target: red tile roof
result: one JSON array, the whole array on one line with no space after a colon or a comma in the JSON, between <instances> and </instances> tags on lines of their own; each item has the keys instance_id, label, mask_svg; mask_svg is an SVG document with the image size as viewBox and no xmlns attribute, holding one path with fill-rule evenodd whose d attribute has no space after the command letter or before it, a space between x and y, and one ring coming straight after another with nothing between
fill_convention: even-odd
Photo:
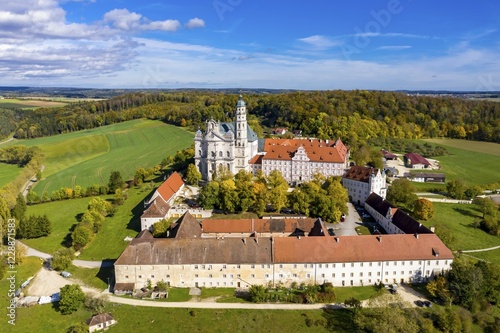
<instances>
[{"instance_id":1,"label":"red tile roof","mask_svg":"<svg viewBox=\"0 0 500 333\"><path fill-rule=\"evenodd\" d=\"M435 234L424 234L416 236L408 234L402 235L379 235L328 237L304 237L300 239L290 237L274 238L275 246L274 254L276 263L295 263L360 262L414 260L453 259L452 253ZM439 253L439 257L434 256L435 251Z\"/></svg>"},{"instance_id":2,"label":"red tile roof","mask_svg":"<svg viewBox=\"0 0 500 333\"><path fill-rule=\"evenodd\" d=\"M344 175L343 178L368 183L369 181L370 176L372 173L376 176L379 172L379 169L371 167L356 166L352 166Z\"/></svg>"},{"instance_id":3,"label":"red tile roof","mask_svg":"<svg viewBox=\"0 0 500 333\"><path fill-rule=\"evenodd\" d=\"M416 153L408 153L404 155L405 159L410 160L410 161L412 165L418 164L431 165L424 157Z\"/></svg>"},{"instance_id":4,"label":"red tile roof","mask_svg":"<svg viewBox=\"0 0 500 333\"><path fill-rule=\"evenodd\" d=\"M291 233L298 229L303 231L309 233L314 226L316 219L311 218L297 219L284 219L275 218L271 219L225 219L227 220L209 219L203 220L202 224L203 232L206 233L250 233L254 232L261 233Z\"/></svg>"},{"instance_id":5,"label":"red tile roof","mask_svg":"<svg viewBox=\"0 0 500 333\"><path fill-rule=\"evenodd\" d=\"M265 139L264 146L264 150L266 153L263 158L266 160L291 160L297 151L299 147L303 147L309 159L314 162L344 163L345 162L348 149L339 138L337 141L330 140L308 139Z\"/></svg>"},{"instance_id":6,"label":"red tile roof","mask_svg":"<svg viewBox=\"0 0 500 333\"><path fill-rule=\"evenodd\" d=\"M256 155L250 159L249 164L262 164L262 161L263 155Z\"/></svg>"},{"instance_id":7,"label":"red tile roof","mask_svg":"<svg viewBox=\"0 0 500 333\"><path fill-rule=\"evenodd\" d=\"M181 188L184 183L181 177L177 172L173 172L169 177L157 190L157 191L166 202L168 202L177 191Z\"/></svg>"},{"instance_id":8,"label":"red tile roof","mask_svg":"<svg viewBox=\"0 0 500 333\"><path fill-rule=\"evenodd\" d=\"M166 202L163 198L164 197L160 196L155 198L155 199L143 213L141 217L142 218L164 218L167 214L171 207Z\"/></svg>"}]
</instances>

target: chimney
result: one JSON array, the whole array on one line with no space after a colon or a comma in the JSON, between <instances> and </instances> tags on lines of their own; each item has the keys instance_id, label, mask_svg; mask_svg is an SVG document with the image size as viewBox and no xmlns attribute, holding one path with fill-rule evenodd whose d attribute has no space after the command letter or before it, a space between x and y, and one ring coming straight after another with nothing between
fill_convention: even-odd
<instances>
[{"instance_id":1,"label":"chimney","mask_svg":"<svg viewBox=\"0 0 500 333\"><path fill-rule=\"evenodd\" d=\"M299 241L301 238L300 234L298 237Z\"/></svg>"},{"instance_id":2,"label":"chimney","mask_svg":"<svg viewBox=\"0 0 500 333\"><path fill-rule=\"evenodd\" d=\"M338 237L335 238L335 239L338 244L340 242L340 238Z\"/></svg>"},{"instance_id":3,"label":"chimney","mask_svg":"<svg viewBox=\"0 0 500 333\"><path fill-rule=\"evenodd\" d=\"M243 238L243 243L246 244L246 240L247 239Z\"/></svg>"},{"instance_id":4,"label":"chimney","mask_svg":"<svg viewBox=\"0 0 500 333\"><path fill-rule=\"evenodd\" d=\"M378 236L377 238L380 244L382 241L382 236Z\"/></svg>"},{"instance_id":5,"label":"chimney","mask_svg":"<svg viewBox=\"0 0 500 333\"><path fill-rule=\"evenodd\" d=\"M254 238L255 242L258 244L259 241L258 238Z\"/></svg>"},{"instance_id":6,"label":"chimney","mask_svg":"<svg viewBox=\"0 0 500 333\"><path fill-rule=\"evenodd\" d=\"M419 238L419 234L417 233L415 233L415 238L418 239Z\"/></svg>"},{"instance_id":7,"label":"chimney","mask_svg":"<svg viewBox=\"0 0 500 333\"><path fill-rule=\"evenodd\" d=\"M433 234L435 232L435 228L433 225L431 228L430 226L430 230Z\"/></svg>"}]
</instances>

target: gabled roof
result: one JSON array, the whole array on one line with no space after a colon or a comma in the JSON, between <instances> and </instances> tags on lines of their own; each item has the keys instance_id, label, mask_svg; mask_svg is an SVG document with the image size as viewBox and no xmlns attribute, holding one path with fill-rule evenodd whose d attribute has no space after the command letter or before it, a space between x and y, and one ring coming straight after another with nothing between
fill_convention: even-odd
<instances>
[{"instance_id":1,"label":"gabled roof","mask_svg":"<svg viewBox=\"0 0 500 333\"><path fill-rule=\"evenodd\" d=\"M380 171L378 168L359 166L352 166L343 176L343 178L362 182L367 183L369 183L370 177L373 173L373 175L377 176Z\"/></svg>"},{"instance_id":2,"label":"gabled roof","mask_svg":"<svg viewBox=\"0 0 500 333\"><path fill-rule=\"evenodd\" d=\"M427 165L431 165L424 157L416 153L408 153L404 155L405 159L410 160L412 165L421 164Z\"/></svg>"},{"instance_id":3,"label":"gabled roof","mask_svg":"<svg viewBox=\"0 0 500 333\"><path fill-rule=\"evenodd\" d=\"M387 213L390 208L393 215L397 208L393 206L390 202L384 199L376 193L372 192L365 201L365 205L369 205L371 207L376 211L383 216L386 216Z\"/></svg>"},{"instance_id":4,"label":"gabled roof","mask_svg":"<svg viewBox=\"0 0 500 333\"><path fill-rule=\"evenodd\" d=\"M271 138L269 139L265 139L263 149L266 153L263 158L265 160L291 160L294 156L299 148L299 147L303 147L310 161L316 162L345 163L346 157L348 150L339 138L337 141L330 140L308 139L281 139Z\"/></svg>"},{"instance_id":5,"label":"gabled roof","mask_svg":"<svg viewBox=\"0 0 500 333\"><path fill-rule=\"evenodd\" d=\"M227 219L223 220L211 219L207 219L202 222L203 233L251 233L255 232L260 233L292 233L299 229L305 232L309 233L314 226L316 220L311 218L290 219L271 218L273 219Z\"/></svg>"},{"instance_id":6,"label":"gabled roof","mask_svg":"<svg viewBox=\"0 0 500 333\"><path fill-rule=\"evenodd\" d=\"M312 229L310 231L308 236L324 236L328 235L328 232L325 225L322 223L321 219L318 218L314 223L314 225Z\"/></svg>"},{"instance_id":7,"label":"gabled roof","mask_svg":"<svg viewBox=\"0 0 500 333\"><path fill-rule=\"evenodd\" d=\"M219 263L230 264L248 264L252 263L261 264L268 264L272 263L271 247L271 238L266 237L260 238L227 238L198 238L194 239L176 238L157 238L151 241L145 241L136 238L132 240L117 260L114 265L164 265L215 264Z\"/></svg>"},{"instance_id":8,"label":"gabled roof","mask_svg":"<svg viewBox=\"0 0 500 333\"><path fill-rule=\"evenodd\" d=\"M389 159L394 159L398 157L397 155L388 151L384 149L381 150L381 151L384 158Z\"/></svg>"},{"instance_id":9,"label":"gabled roof","mask_svg":"<svg viewBox=\"0 0 500 333\"><path fill-rule=\"evenodd\" d=\"M162 198L167 202L171 199L174 194L177 193L184 183L181 176L177 172L173 172L169 177L157 190L157 191Z\"/></svg>"},{"instance_id":10,"label":"gabled roof","mask_svg":"<svg viewBox=\"0 0 500 333\"><path fill-rule=\"evenodd\" d=\"M445 179L445 174L443 173L430 173L421 172L417 173L409 173L408 177L411 178L430 178L441 179Z\"/></svg>"},{"instance_id":11,"label":"gabled roof","mask_svg":"<svg viewBox=\"0 0 500 333\"><path fill-rule=\"evenodd\" d=\"M360 262L414 260L427 260L436 259L435 253L439 252L439 259L453 259L452 253L435 234L425 234L417 236L410 234L403 235L378 235L327 237L305 237L300 239L292 237L275 238L274 258L276 263L297 263Z\"/></svg>"},{"instance_id":12,"label":"gabled roof","mask_svg":"<svg viewBox=\"0 0 500 333\"><path fill-rule=\"evenodd\" d=\"M152 239L154 238L152 234L148 229L143 229L136 237L136 238L147 239Z\"/></svg>"},{"instance_id":13,"label":"gabled roof","mask_svg":"<svg viewBox=\"0 0 500 333\"><path fill-rule=\"evenodd\" d=\"M88 325L91 326L92 326L105 323L106 322L114 320L113 316L109 313L105 313L103 314L99 314L94 316L88 321Z\"/></svg>"},{"instance_id":14,"label":"gabled roof","mask_svg":"<svg viewBox=\"0 0 500 333\"><path fill-rule=\"evenodd\" d=\"M433 233L429 229L420 223L404 212L399 208L395 213L392 219L392 223L402 231L407 234L426 234Z\"/></svg>"},{"instance_id":15,"label":"gabled roof","mask_svg":"<svg viewBox=\"0 0 500 333\"><path fill-rule=\"evenodd\" d=\"M170 226L170 236L168 237L175 238L200 238L202 233L201 226L199 222L187 211L186 211L182 217L175 223Z\"/></svg>"},{"instance_id":16,"label":"gabled roof","mask_svg":"<svg viewBox=\"0 0 500 333\"><path fill-rule=\"evenodd\" d=\"M164 218L167 214L171 207L166 202L163 198L162 196L157 196L155 199L143 213L141 217L142 218Z\"/></svg>"}]
</instances>

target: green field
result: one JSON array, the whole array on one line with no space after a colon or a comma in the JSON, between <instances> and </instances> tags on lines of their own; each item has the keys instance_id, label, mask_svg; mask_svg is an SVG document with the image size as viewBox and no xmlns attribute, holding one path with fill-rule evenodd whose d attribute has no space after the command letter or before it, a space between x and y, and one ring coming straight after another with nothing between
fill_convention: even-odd
<instances>
[{"instance_id":1,"label":"green field","mask_svg":"<svg viewBox=\"0 0 500 333\"><path fill-rule=\"evenodd\" d=\"M474 228L472 224L476 218L480 218L481 214L475 205L438 203L433 203L435 212L434 217L428 221L421 222L427 226L433 226L441 224L447 227L453 235L455 239L449 244L445 244L453 250L471 250L488 248L500 245L500 238L489 234L478 228ZM491 255L481 252L479 253L471 253L471 255L479 257L483 255L488 257ZM493 261L500 263L500 256L492 256ZM439 236L439 230L436 229L436 232Z\"/></svg>"},{"instance_id":2,"label":"green field","mask_svg":"<svg viewBox=\"0 0 500 333\"><path fill-rule=\"evenodd\" d=\"M67 104L67 102L55 101L50 100L20 99L10 99L4 98L6 99L0 99L0 107L11 108L34 109L42 107L50 108L51 107L59 107L63 106Z\"/></svg>"},{"instance_id":3,"label":"green field","mask_svg":"<svg viewBox=\"0 0 500 333\"><path fill-rule=\"evenodd\" d=\"M4 186L14 179L14 178L18 176L22 170L22 169L15 165L10 164L0 163L0 188Z\"/></svg>"},{"instance_id":4,"label":"green field","mask_svg":"<svg viewBox=\"0 0 500 333\"><path fill-rule=\"evenodd\" d=\"M100 231L81 253L79 259L90 260L115 259L119 256L129 242L124 241L125 237L135 237L140 230L140 216L143 210L143 201L149 194L151 190L148 183L139 189L135 188L127 190L128 198L122 206L118 206L114 215L107 217ZM31 206L28 206L27 215L47 215L51 223L52 231L49 236L32 239L27 239L22 241L27 245L40 251L52 254L64 244L68 243L69 235L73 228L78 222L79 216L84 213L91 198L81 198L62 201L44 203ZM109 198L109 196L103 196L103 198Z\"/></svg>"},{"instance_id":5,"label":"green field","mask_svg":"<svg viewBox=\"0 0 500 333\"><path fill-rule=\"evenodd\" d=\"M159 121L140 119L89 130L30 140L15 140L7 144L22 144L31 146L38 145L45 153L43 179L33 188L41 197L45 191L50 195L52 191L56 190L62 187L71 187L78 185L85 187L95 184L107 184L111 171L118 170L124 179L132 179L136 169L140 167L150 167L159 163L163 158L187 147L193 142L193 134L175 126L165 124Z\"/></svg>"},{"instance_id":6,"label":"green field","mask_svg":"<svg viewBox=\"0 0 500 333\"><path fill-rule=\"evenodd\" d=\"M436 144L444 147L448 150L449 155L437 157L442 167L441 171L446 174L446 181L457 179L462 179L466 181L468 185L484 185L500 181L500 148L500 144L484 142L448 139L428 139L424 141ZM425 186L431 186L429 183Z\"/></svg>"}]
</instances>

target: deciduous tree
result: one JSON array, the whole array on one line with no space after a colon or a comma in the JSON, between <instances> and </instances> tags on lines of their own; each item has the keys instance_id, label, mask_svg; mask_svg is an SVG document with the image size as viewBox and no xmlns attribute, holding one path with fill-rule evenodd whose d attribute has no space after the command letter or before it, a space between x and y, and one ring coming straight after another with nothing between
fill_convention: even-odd
<instances>
[{"instance_id":1,"label":"deciduous tree","mask_svg":"<svg viewBox=\"0 0 500 333\"><path fill-rule=\"evenodd\" d=\"M432 202L424 198L419 198L421 199L416 200L413 206L414 208L413 213L415 218L417 219L424 220L428 220L433 217L434 213L434 208Z\"/></svg>"},{"instance_id":2,"label":"deciduous tree","mask_svg":"<svg viewBox=\"0 0 500 333\"><path fill-rule=\"evenodd\" d=\"M196 166L196 165L191 163L191 164L188 165L186 175L186 182L191 185L198 185L198 182L202 179L202 175L201 174L198 170Z\"/></svg>"},{"instance_id":3,"label":"deciduous tree","mask_svg":"<svg viewBox=\"0 0 500 333\"><path fill-rule=\"evenodd\" d=\"M85 300L85 295L80 286L76 284L66 285L60 289L60 299L58 307L62 314L70 314L78 310L83 304Z\"/></svg>"}]
</instances>

